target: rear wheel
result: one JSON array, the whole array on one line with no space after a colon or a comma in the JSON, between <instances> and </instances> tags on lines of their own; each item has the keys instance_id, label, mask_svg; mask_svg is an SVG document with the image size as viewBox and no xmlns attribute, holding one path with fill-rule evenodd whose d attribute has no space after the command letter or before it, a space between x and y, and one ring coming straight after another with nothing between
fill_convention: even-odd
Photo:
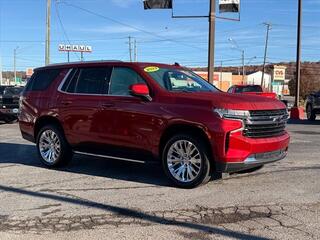
<instances>
[{"instance_id":1,"label":"rear wheel","mask_svg":"<svg viewBox=\"0 0 320 240\"><path fill-rule=\"evenodd\" d=\"M309 104L308 103L306 111L307 113L307 119L310 121L314 121L316 119L316 115L313 109L312 110L312 106L313 105Z\"/></svg>"},{"instance_id":2,"label":"rear wheel","mask_svg":"<svg viewBox=\"0 0 320 240\"><path fill-rule=\"evenodd\" d=\"M37 146L38 154L42 163L49 167L54 167L63 166L67 164L72 158L72 151L63 134L61 130L57 126L51 125L47 125L42 128L39 132L37 138Z\"/></svg>"},{"instance_id":3,"label":"rear wheel","mask_svg":"<svg viewBox=\"0 0 320 240\"><path fill-rule=\"evenodd\" d=\"M207 183L210 179L210 168L209 153L205 146L204 142L199 138L190 135L178 134L169 139L163 150L162 157L163 168L166 174L173 183L177 186L183 188L193 188L205 183Z\"/></svg>"}]
</instances>

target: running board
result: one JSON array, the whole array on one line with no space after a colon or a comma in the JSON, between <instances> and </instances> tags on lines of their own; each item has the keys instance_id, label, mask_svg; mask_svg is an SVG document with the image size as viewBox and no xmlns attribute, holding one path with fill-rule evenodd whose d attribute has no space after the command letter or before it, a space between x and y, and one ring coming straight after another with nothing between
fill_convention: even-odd
<instances>
[{"instance_id":1,"label":"running board","mask_svg":"<svg viewBox=\"0 0 320 240\"><path fill-rule=\"evenodd\" d=\"M113 159L123 161L138 163L142 164L151 163L158 163L155 161L146 161L131 159L127 158L123 158L111 156L105 155L95 154L83 152L78 151L74 151L74 153L82 155L97 157L102 158Z\"/></svg>"}]
</instances>

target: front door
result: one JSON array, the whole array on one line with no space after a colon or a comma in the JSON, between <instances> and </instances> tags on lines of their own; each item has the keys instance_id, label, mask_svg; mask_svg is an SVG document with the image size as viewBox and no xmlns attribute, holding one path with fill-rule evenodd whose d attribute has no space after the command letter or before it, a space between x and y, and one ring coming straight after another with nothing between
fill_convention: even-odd
<instances>
[{"instance_id":1,"label":"front door","mask_svg":"<svg viewBox=\"0 0 320 240\"><path fill-rule=\"evenodd\" d=\"M147 102L140 98L131 96L129 92L130 85L137 83L145 83L138 73L132 69L127 67L114 67L110 79L108 95L101 99L103 103L101 103L103 115L102 119L110 118L109 122L113 122L111 130L106 122L104 125L104 129L108 129L108 131L104 131L104 139L108 139L108 143L112 142L112 145L110 154L114 156L140 160L151 160L151 153L152 149L156 143L152 141L152 135L160 129L161 120L157 117L155 103L153 102Z\"/></svg>"}]
</instances>

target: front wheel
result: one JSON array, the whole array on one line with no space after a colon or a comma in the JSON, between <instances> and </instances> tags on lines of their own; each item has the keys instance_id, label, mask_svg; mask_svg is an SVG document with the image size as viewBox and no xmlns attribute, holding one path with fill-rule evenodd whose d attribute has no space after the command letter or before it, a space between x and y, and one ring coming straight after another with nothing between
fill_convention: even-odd
<instances>
[{"instance_id":1,"label":"front wheel","mask_svg":"<svg viewBox=\"0 0 320 240\"><path fill-rule=\"evenodd\" d=\"M37 139L37 146L38 154L42 163L49 167L56 167L66 165L72 158L72 151L63 134L61 130L57 126L53 125L47 125L42 128L39 132Z\"/></svg>"},{"instance_id":2,"label":"front wheel","mask_svg":"<svg viewBox=\"0 0 320 240\"><path fill-rule=\"evenodd\" d=\"M164 148L162 155L162 160L163 168L166 174L173 183L177 186L183 188L193 188L206 183L210 180L210 168L209 153L207 148L206 150L205 143L199 138L195 137L181 134L172 137L167 143Z\"/></svg>"}]
</instances>

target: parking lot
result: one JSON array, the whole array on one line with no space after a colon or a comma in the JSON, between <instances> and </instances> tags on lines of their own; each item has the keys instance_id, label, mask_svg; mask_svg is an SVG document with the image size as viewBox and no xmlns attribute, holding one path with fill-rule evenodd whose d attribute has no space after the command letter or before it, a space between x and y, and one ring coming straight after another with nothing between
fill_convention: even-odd
<instances>
[{"instance_id":1,"label":"parking lot","mask_svg":"<svg viewBox=\"0 0 320 240\"><path fill-rule=\"evenodd\" d=\"M288 157L282 161L266 166L257 172L227 176L223 179L212 181L207 185L191 190L172 188L158 165L142 165L80 156L76 156L68 167L57 170L44 168L37 159L35 146L21 138L18 124L0 125L0 239L152 239L223 239L227 238L240 239L320 239L320 120L312 124L307 122L298 122L287 125L292 137Z\"/></svg>"}]
</instances>

